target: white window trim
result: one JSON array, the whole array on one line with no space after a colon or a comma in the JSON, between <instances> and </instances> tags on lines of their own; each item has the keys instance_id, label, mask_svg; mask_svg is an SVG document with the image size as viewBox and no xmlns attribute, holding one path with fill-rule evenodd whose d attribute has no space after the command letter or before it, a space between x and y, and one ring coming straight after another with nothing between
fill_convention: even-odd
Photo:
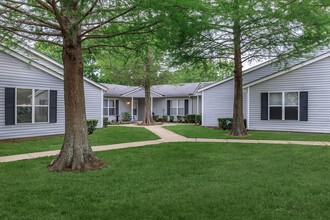
<instances>
[{"instance_id":1,"label":"white window trim","mask_svg":"<svg viewBox=\"0 0 330 220\"><path fill-rule=\"evenodd\" d=\"M15 125L34 124L43 124L50 123L50 91L49 89L35 88L30 88L16 87L15 90ZM32 107L32 122L30 123L18 123L17 120L17 115L18 107ZM23 89L32 90L32 105L18 105L17 102L18 101L17 96L17 90L19 89ZM46 122L35 122L35 107L47 107L48 109L48 121ZM35 90L41 90L48 91L48 105L35 105Z\"/></svg>"},{"instance_id":2,"label":"white window trim","mask_svg":"<svg viewBox=\"0 0 330 220\"><path fill-rule=\"evenodd\" d=\"M107 108L108 112L108 114L106 115L102 115L105 117L111 117L109 116L114 117L116 116L116 99L108 98L104 98L103 101L103 109L105 108ZM114 103L114 107L110 107L109 101L113 101ZM110 108L113 109L114 109L114 115L110 115ZM104 106L104 100L107 100L107 104L108 103L107 107Z\"/></svg>"},{"instance_id":3,"label":"white window trim","mask_svg":"<svg viewBox=\"0 0 330 220\"><path fill-rule=\"evenodd\" d=\"M176 109L176 114L171 114L169 115L178 116L185 116L185 99L169 99L170 101L170 114L172 109ZM183 108L183 115L179 115L179 109L182 108ZM182 101L183 103L183 107L179 107L179 101ZM176 106L174 107L172 107L172 102L176 102Z\"/></svg>"},{"instance_id":4,"label":"white window trim","mask_svg":"<svg viewBox=\"0 0 330 220\"><path fill-rule=\"evenodd\" d=\"M281 120L281 119L270 119L270 108L273 107L281 107L282 109L282 117L282 121L300 121L300 91L284 91L278 92L280 91L275 91L273 92L268 92L268 120L272 120L277 121ZM297 107L298 109L298 119L296 120L286 120L285 117L285 107ZM298 93L298 104L296 105L285 105L285 94L287 93ZM276 93L281 93L282 95L282 105L271 105L270 102L270 94L274 94Z\"/></svg>"}]
</instances>

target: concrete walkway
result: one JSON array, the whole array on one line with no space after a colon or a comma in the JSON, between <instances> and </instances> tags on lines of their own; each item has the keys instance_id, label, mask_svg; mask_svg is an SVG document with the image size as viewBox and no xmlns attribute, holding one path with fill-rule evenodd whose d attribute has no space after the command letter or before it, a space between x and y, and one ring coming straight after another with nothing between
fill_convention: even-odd
<instances>
[{"instance_id":1,"label":"concrete walkway","mask_svg":"<svg viewBox=\"0 0 330 220\"><path fill-rule=\"evenodd\" d=\"M330 142L323 142L301 141L292 141L270 140L255 140L233 139L215 139L193 138L187 138L177 134L164 128L160 125L154 126L139 126L129 124L131 125L121 125L119 126L138 127L144 127L155 134L161 138L157 140L145 141L116 144L100 146L96 146L92 147L94 152L101 151L105 151L110 150L127 148L134 147L138 147L150 145L155 145L163 143L178 142L191 142L228 143L249 143L258 144L262 143L267 144L297 145L323 146L330 146ZM43 157L52 156L58 155L60 151L55 149L54 151L50 151L24 154L0 157L0 163L17 161L21 160L32 159Z\"/></svg>"}]
</instances>

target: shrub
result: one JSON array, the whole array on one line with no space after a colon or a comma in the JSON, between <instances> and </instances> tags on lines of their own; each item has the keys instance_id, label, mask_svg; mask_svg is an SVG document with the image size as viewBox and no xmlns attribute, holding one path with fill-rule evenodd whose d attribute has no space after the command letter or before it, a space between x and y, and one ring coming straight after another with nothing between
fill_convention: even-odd
<instances>
[{"instance_id":1,"label":"shrub","mask_svg":"<svg viewBox=\"0 0 330 220\"><path fill-rule=\"evenodd\" d=\"M201 115L197 115L196 113L195 118L195 122L199 124L200 126L202 123L202 116Z\"/></svg>"},{"instance_id":2,"label":"shrub","mask_svg":"<svg viewBox=\"0 0 330 220\"><path fill-rule=\"evenodd\" d=\"M233 119L231 118L218 118L218 120L219 128L223 130L231 130L232 128ZM245 129L247 125L246 123L246 119L244 119L244 123Z\"/></svg>"},{"instance_id":3,"label":"shrub","mask_svg":"<svg viewBox=\"0 0 330 220\"><path fill-rule=\"evenodd\" d=\"M109 121L108 117L103 117L103 127L107 127L109 125Z\"/></svg>"},{"instance_id":4,"label":"shrub","mask_svg":"<svg viewBox=\"0 0 330 220\"><path fill-rule=\"evenodd\" d=\"M129 112L123 112L122 115L122 121L126 122L131 121L131 113Z\"/></svg>"},{"instance_id":5,"label":"shrub","mask_svg":"<svg viewBox=\"0 0 330 220\"><path fill-rule=\"evenodd\" d=\"M190 114L186 115L187 122L190 123L195 123L195 116L197 115L193 114Z\"/></svg>"},{"instance_id":6,"label":"shrub","mask_svg":"<svg viewBox=\"0 0 330 220\"><path fill-rule=\"evenodd\" d=\"M159 115L153 115L153 120L157 122L159 121Z\"/></svg>"},{"instance_id":7,"label":"shrub","mask_svg":"<svg viewBox=\"0 0 330 220\"><path fill-rule=\"evenodd\" d=\"M232 123L233 119L231 118L219 118L218 120L219 128L223 130L231 130L232 126Z\"/></svg>"},{"instance_id":8,"label":"shrub","mask_svg":"<svg viewBox=\"0 0 330 220\"><path fill-rule=\"evenodd\" d=\"M168 120L168 116L167 115L163 115L162 119L163 117L163 122L167 122Z\"/></svg>"},{"instance_id":9,"label":"shrub","mask_svg":"<svg viewBox=\"0 0 330 220\"><path fill-rule=\"evenodd\" d=\"M177 116L177 121L181 123L185 122L185 116Z\"/></svg>"},{"instance_id":10,"label":"shrub","mask_svg":"<svg viewBox=\"0 0 330 220\"><path fill-rule=\"evenodd\" d=\"M92 134L95 130L98 123L98 120L94 119L88 119L87 122L88 135Z\"/></svg>"},{"instance_id":11,"label":"shrub","mask_svg":"<svg viewBox=\"0 0 330 220\"><path fill-rule=\"evenodd\" d=\"M174 122L174 116L172 115L168 117L170 117L170 122Z\"/></svg>"}]
</instances>

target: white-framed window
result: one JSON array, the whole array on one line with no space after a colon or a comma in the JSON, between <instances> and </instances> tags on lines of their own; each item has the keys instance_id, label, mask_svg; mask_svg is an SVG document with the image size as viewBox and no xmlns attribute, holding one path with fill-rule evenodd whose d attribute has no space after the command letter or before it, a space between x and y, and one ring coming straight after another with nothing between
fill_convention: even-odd
<instances>
[{"instance_id":1,"label":"white-framed window","mask_svg":"<svg viewBox=\"0 0 330 220\"><path fill-rule=\"evenodd\" d=\"M116 103L114 99L104 99L103 106L103 115L106 116L115 116L116 114Z\"/></svg>"},{"instance_id":2,"label":"white-framed window","mask_svg":"<svg viewBox=\"0 0 330 220\"><path fill-rule=\"evenodd\" d=\"M299 120L299 92L277 92L273 93L269 93L269 119L272 120Z\"/></svg>"},{"instance_id":3,"label":"white-framed window","mask_svg":"<svg viewBox=\"0 0 330 220\"><path fill-rule=\"evenodd\" d=\"M184 99L172 99L174 100L170 100L170 115L177 116L184 116L185 114L185 106L184 106L185 104Z\"/></svg>"},{"instance_id":4,"label":"white-framed window","mask_svg":"<svg viewBox=\"0 0 330 220\"><path fill-rule=\"evenodd\" d=\"M16 124L31 123L43 123L41 122L48 123L49 121L49 90L37 89L16 88Z\"/></svg>"}]
</instances>

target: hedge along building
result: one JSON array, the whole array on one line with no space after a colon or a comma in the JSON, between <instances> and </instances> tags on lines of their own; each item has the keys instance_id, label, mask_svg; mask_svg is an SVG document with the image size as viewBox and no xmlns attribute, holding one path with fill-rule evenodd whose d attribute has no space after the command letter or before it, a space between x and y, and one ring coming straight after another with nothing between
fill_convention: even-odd
<instances>
[{"instance_id":1,"label":"hedge along building","mask_svg":"<svg viewBox=\"0 0 330 220\"><path fill-rule=\"evenodd\" d=\"M65 130L64 93L63 70L63 65L40 53L26 46L21 45L10 49L0 45L0 139L11 139L53 135L64 134ZM86 107L86 115L87 119L98 119L98 127L102 127L103 121L103 114L102 110L103 104L103 96L107 88L87 78L84 78L84 83Z\"/></svg>"},{"instance_id":2,"label":"hedge along building","mask_svg":"<svg viewBox=\"0 0 330 220\"><path fill-rule=\"evenodd\" d=\"M211 84L210 82L203 82L201 83L187 83L176 85L156 85L151 87L151 111L153 115L158 115L159 117L168 116L173 116L176 121L178 116L184 116L188 114L201 114L201 93L197 92L200 89ZM132 117L133 121L143 120L145 108L145 93L143 88L136 86L137 87L111 84L102 84L109 89L105 94L104 99L104 116L109 118L110 121L116 121L118 115L118 120L122 120L122 114L127 111Z\"/></svg>"},{"instance_id":3,"label":"hedge along building","mask_svg":"<svg viewBox=\"0 0 330 220\"><path fill-rule=\"evenodd\" d=\"M248 129L253 130L288 131L330 133L330 50L328 49L311 54L306 58L296 59L291 61L286 65L277 64L271 61L263 63L245 71L243 76L244 92L243 107L244 105L244 115ZM202 126L218 126L218 118L232 118L233 112L234 85L232 76L199 90L202 95Z\"/></svg>"}]
</instances>

